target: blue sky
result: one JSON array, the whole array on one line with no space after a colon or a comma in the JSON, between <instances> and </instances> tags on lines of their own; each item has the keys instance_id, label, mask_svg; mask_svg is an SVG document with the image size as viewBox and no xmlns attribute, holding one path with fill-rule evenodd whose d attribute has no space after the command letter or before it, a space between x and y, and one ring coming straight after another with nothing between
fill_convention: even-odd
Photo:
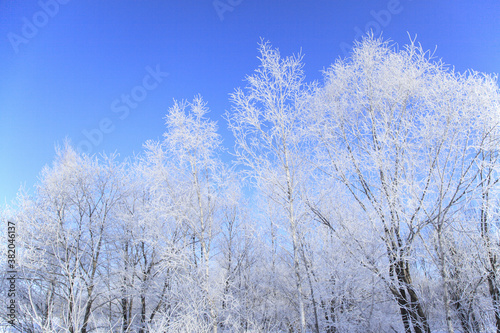
<instances>
[{"instance_id":1,"label":"blue sky","mask_svg":"<svg viewBox=\"0 0 500 333\"><path fill-rule=\"evenodd\" d=\"M232 141L222 114L231 107L227 95L244 84L243 79L258 66L257 45L261 37L270 41L284 56L303 50L307 79L322 80L321 70L346 54L346 46L369 28L401 45L408 43L408 33L427 49L437 48L436 55L460 71L471 69L489 73L500 73L500 2L496 0L487 1L357 0L202 0L137 1L127 0L52 0L30 1L0 0L0 204L10 203L21 185L32 188L43 166L50 163L55 155L54 147L68 137L77 148L90 153L117 152L124 157L140 152L142 144L149 139L159 139L164 131L164 116L174 99L191 99L197 94L201 94L211 110L210 116L217 121L226 146L231 149Z\"/></svg>"}]
</instances>

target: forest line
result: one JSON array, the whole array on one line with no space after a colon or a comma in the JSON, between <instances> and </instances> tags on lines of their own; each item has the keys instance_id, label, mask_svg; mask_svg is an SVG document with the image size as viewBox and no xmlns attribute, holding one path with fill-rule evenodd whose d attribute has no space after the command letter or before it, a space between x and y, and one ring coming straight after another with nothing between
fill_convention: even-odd
<instances>
[{"instance_id":1,"label":"forest line","mask_svg":"<svg viewBox=\"0 0 500 333\"><path fill-rule=\"evenodd\" d=\"M260 66L246 78L247 85L231 93L231 109L224 114L235 141L234 148L225 146L204 100L199 95L191 101L176 101L167 113L164 140L145 142L143 154L120 162L115 155L90 156L79 153L68 143L58 149L53 165L43 169L34 196L19 192L17 209L3 211L4 235L8 235L7 220L16 224L17 308L15 327L22 332L331 332L500 332L500 268L499 193L500 93L496 76L475 72L457 73L413 41L402 47L368 36L355 45L349 58L339 59L324 72L324 82L306 82L301 54L284 57L266 41L259 44ZM220 157L223 148L234 154L234 166L222 161ZM7 299L8 281L3 277L0 293Z\"/></svg>"}]
</instances>

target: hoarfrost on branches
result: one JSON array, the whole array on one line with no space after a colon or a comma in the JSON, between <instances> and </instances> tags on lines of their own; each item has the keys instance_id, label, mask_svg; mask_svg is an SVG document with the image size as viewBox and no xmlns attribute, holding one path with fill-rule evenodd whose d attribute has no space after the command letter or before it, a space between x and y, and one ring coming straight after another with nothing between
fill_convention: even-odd
<instances>
[{"instance_id":1,"label":"hoarfrost on branches","mask_svg":"<svg viewBox=\"0 0 500 333\"><path fill-rule=\"evenodd\" d=\"M352 54L324 71L324 83L306 83L302 55L284 56L267 42L259 43L259 67L230 95L231 109L224 114L234 138L234 166L221 159L225 148L216 122L211 119L207 103L198 95L191 101L174 101L165 117L166 128L162 141L146 141L142 154L120 161L116 155L80 156L68 143L57 149L54 164L43 169L33 196L19 192L17 207L2 211L2 218L16 222L19 272L17 295L19 306L17 329L23 332L352 332L500 332L499 202L500 95L496 76L470 71L459 74L412 41L402 47L368 36L354 46ZM0 293L5 297L5 278Z\"/></svg>"}]
</instances>

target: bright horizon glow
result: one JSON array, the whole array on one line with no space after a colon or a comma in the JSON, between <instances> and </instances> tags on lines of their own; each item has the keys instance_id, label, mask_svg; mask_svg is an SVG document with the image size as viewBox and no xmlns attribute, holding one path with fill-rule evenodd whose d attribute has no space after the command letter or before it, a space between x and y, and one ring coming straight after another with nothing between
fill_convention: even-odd
<instances>
[{"instance_id":1,"label":"bright horizon glow","mask_svg":"<svg viewBox=\"0 0 500 333\"><path fill-rule=\"evenodd\" d=\"M208 116L217 122L224 146L231 151L233 141L222 114L231 108L228 94L245 84L242 80L259 66L257 45L261 38L267 40L285 56L303 51L307 80L322 80L321 71L340 57L344 57L349 46L369 29L402 46L415 36L424 49L434 51L435 56L461 72L471 69L487 73L500 73L500 2L492 0L476 3L462 0L451 3L442 0L431 2L404 0L388 0L369 2L344 0L307 2L294 0L283 2L239 0L227 12L213 6L213 1L148 2L126 1L89 2L62 0L43 0L29 3L6 1L0 3L1 22L0 33L0 143L0 201L3 205L13 200L21 184L31 190L43 166L51 163L55 156L54 147L68 138L75 147L93 154L103 152L116 152L125 157L140 153L145 140L160 140L165 129L163 117L174 100L191 100L200 93L210 110Z\"/></svg>"}]
</instances>

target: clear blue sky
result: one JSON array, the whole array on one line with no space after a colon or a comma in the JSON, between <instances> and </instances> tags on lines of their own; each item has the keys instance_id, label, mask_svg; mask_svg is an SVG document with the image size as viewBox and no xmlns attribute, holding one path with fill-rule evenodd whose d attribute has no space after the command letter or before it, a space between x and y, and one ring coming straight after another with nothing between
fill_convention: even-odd
<instances>
[{"instance_id":1,"label":"clear blue sky","mask_svg":"<svg viewBox=\"0 0 500 333\"><path fill-rule=\"evenodd\" d=\"M243 78L258 66L257 45L261 37L270 41L284 56L303 50L307 79L321 79L320 71L345 54L345 45L351 45L359 33L371 28L401 45L407 42L409 33L427 49L438 47L436 55L461 72L469 68L490 73L500 73L500 2L496 0L485 1L359 0L222 0L218 1L168 0L161 1L101 0L0 0L0 203L11 202L22 183L29 189L36 181L42 167L52 161L56 144L68 137L75 146L92 153L117 151L122 156L128 156L141 151L141 145L148 139L159 139L164 131L164 115L174 99L192 99L195 94L201 94L208 103L212 118L217 120L226 145L231 148L232 140L221 115L230 107L227 95L237 87L244 85Z\"/></svg>"}]
</instances>

